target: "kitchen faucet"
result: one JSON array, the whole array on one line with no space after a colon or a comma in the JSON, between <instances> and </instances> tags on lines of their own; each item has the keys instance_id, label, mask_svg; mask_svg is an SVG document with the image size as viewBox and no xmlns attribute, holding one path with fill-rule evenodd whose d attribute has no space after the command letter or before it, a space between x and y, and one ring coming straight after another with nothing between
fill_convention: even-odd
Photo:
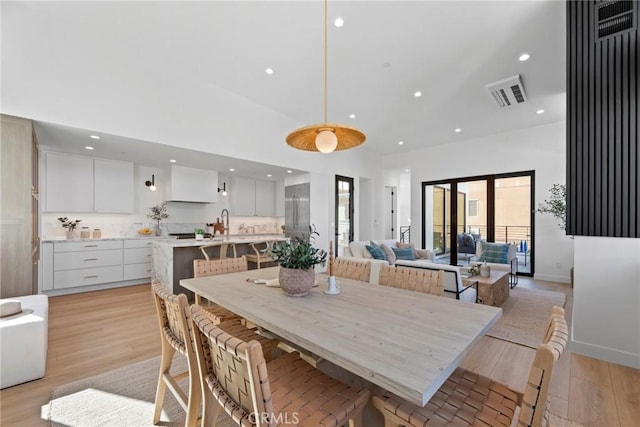
<instances>
[{"instance_id":1,"label":"kitchen faucet","mask_svg":"<svg viewBox=\"0 0 640 427\"><path fill-rule=\"evenodd\" d=\"M225 225L225 235L228 240L229 236L229 212L226 208L222 210L221 215L222 220ZM226 223L225 220L225 215L226 217Z\"/></svg>"}]
</instances>

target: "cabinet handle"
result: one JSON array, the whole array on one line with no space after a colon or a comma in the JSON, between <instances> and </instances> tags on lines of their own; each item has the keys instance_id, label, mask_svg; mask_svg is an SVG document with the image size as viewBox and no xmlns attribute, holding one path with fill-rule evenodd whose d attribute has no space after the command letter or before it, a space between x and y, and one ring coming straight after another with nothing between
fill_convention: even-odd
<instances>
[{"instance_id":1,"label":"cabinet handle","mask_svg":"<svg viewBox=\"0 0 640 427\"><path fill-rule=\"evenodd\" d=\"M97 276L99 275L92 275L90 276L84 276L84 279L95 278L99 277Z\"/></svg>"},{"instance_id":2,"label":"cabinet handle","mask_svg":"<svg viewBox=\"0 0 640 427\"><path fill-rule=\"evenodd\" d=\"M146 272L151 272L152 270L151 269L147 269Z\"/></svg>"},{"instance_id":3,"label":"cabinet handle","mask_svg":"<svg viewBox=\"0 0 640 427\"><path fill-rule=\"evenodd\" d=\"M98 245L85 245L84 247L88 248L89 247L98 247Z\"/></svg>"},{"instance_id":4,"label":"cabinet handle","mask_svg":"<svg viewBox=\"0 0 640 427\"><path fill-rule=\"evenodd\" d=\"M89 259L84 259L84 261L96 261L99 259L95 258L87 258Z\"/></svg>"},{"instance_id":5,"label":"cabinet handle","mask_svg":"<svg viewBox=\"0 0 640 427\"><path fill-rule=\"evenodd\" d=\"M152 254L148 254L145 256L150 257L152 256Z\"/></svg>"}]
</instances>

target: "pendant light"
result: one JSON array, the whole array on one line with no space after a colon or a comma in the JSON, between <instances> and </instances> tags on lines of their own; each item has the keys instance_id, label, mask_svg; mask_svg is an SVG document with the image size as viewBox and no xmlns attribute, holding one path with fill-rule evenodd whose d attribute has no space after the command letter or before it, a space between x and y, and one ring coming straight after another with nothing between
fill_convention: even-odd
<instances>
[{"instance_id":1,"label":"pendant light","mask_svg":"<svg viewBox=\"0 0 640 427\"><path fill-rule=\"evenodd\" d=\"M309 151L318 151L324 153L330 153L337 150L343 150L355 147L363 143L366 138L365 134L356 128L340 124L327 122L327 106L328 56L327 52L328 26L328 0L325 0L324 5L324 122L299 128L288 135L286 139L287 144L297 149Z\"/></svg>"}]
</instances>

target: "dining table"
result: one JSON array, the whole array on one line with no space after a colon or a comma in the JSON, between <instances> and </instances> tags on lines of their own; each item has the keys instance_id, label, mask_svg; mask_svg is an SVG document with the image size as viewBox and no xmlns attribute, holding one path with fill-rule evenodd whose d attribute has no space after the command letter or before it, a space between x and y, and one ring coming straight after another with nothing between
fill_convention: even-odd
<instances>
[{"instance_id":1,"label":"dining table","mask_svg":"<svg viewBox=\"0 0 640 427\"><path fill-rule=\"evenodd\" d=\"M454 299L342 278L338 278L340 294L326 295L328 275L316 274L316 286L304 297L289 297L278 287L265 285L263 281L273 281L278 278L280 266L227 274L180 280L181 285L197 294L238 314L254 324L294 346L328 361L412 403L424 406L461 362L473 346L501 316L501 309L480 304L466 303Z\"/></svg>"}]
</instances>

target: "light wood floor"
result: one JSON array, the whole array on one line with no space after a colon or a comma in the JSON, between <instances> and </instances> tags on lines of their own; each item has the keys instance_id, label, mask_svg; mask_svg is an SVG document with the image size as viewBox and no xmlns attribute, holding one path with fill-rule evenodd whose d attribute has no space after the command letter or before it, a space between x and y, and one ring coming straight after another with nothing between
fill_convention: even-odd
<instances>
[{"instance_id":1,"label":"light wood floor","mask_svg":"<svg viewBox=\"0 0 640 427\"><path fill-rule=\"evenodd\" d=\"M46 374L45 378L0 391L0 427L46 425L41 416L42 407L48 403L52 388L156 356L160 354L160 341L154 305L149 284L130 287L50 298L49 317L49 342ZM588 426L611 426L634 427L640 424L640 371L574 354L567 351L560 360L553 380L551 401L553 413ZM484 337L463 363L464 367L502 381L521 391L535 350L489 337ZM567 320L571 322L572 289L567 285L521 278L518 286L559 291L567 294Z\"/></svg>"}]
</instances>

